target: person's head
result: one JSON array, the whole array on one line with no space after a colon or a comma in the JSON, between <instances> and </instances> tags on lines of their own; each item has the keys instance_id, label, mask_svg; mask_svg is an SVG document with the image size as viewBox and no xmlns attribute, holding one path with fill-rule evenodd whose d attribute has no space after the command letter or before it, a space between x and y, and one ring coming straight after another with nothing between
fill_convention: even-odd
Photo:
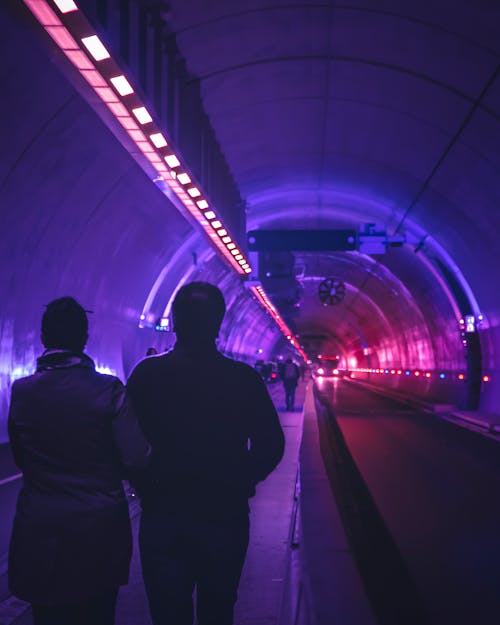
<instances>
[{"instance_id":1,"label":"person's head","mask_svg":"<svg viewBox=\"0 0 500 625\"><path fill-rule=\"evenodd\" d=\"M157 355L158 353L157 349L154 347L150 347L147 349L146 356Z\"/></svg>"},{"instance_id":2,"label":"person's head","mask_svg":"<svg viewBox=\"0 0 500 625\"><path fill-rule=\"evenodd\" d=\"M82 352L88 340L88 320L86 312L82 306L72 297L63 297L52 301L48 304L42 317L41 330L41 339L44 346L48 349L63 349L78 352Z\"/></svg>"},{"instance_id":3,"label":"person's head","mask_svg":"<svg viewBox=\"0 0 500 625\"><path fill-rule=\"evenodd\" d=\"M174 331L180 341L202 341L213 340L218 336L226 308L222 292L215 286L206 282L192 282L181 287L175 297L172 307Z\"/></svg>"}]
</instances>

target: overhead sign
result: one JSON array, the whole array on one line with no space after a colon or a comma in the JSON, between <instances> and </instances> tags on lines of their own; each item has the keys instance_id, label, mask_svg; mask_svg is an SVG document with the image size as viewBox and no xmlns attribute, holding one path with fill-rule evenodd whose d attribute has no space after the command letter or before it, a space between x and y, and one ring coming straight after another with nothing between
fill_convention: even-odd
<instances>
[{"instance_id":1,"label":"overhead sign","mask_svg":"<svg viewBox=\"0 0 500 625\"><path fill-rule=\"evenodd\" d=\"M335 230L256 230L248 232L248 247L250 251L268 252L289 251L351 251L356 249L356 231L352 229L337 229Z\"/></svg>"}]
</instances>

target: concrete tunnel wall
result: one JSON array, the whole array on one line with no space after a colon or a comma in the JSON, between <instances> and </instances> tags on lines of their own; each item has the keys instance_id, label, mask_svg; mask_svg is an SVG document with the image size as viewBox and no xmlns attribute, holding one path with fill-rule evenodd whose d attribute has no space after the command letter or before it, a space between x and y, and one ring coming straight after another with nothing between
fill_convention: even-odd
<instances>
[{"instance_id":1,"label":"concrete tunnel wall","mask_svg":"<svg viewBox=\"0 0 500 625\"><path fill-rule=\"evenodd\" d=\"M160 316L183 275L220 283L229 301L228 320L221 334L221 349L251 362L257 348L263 348L270 358L283 346L269 319L248 296L238 279L210 251L204 242L152 184L72 86L36 36L2 6L2 73L4 93L0 104L4 129L0 174L2 293L0 320L0 424L4 424L11 379L30 369L39 350L38 329L44 303L61 294L73 294L92 310L89 352L100 365L124 376L151 343L168 346L173 340L138 327L138 320L151 289L183 244L192 241L161 281L149 310L152 319ZM500 132L484 111L468 130L467 139L420 210L414 227L433 233L461 269L476 296L486 321L480 329L484 372L492 374L492 382L482 389L481 408L497 411L500 389L497 380L500 335L498 329L500 298L493 286L500 255L495 239L498 187L494 164L498 159L495 140ZM463 369L463 356L453 308L423 263L403 263L389 255L381 260L380 277L358 299L361 307L344 315L344 322L354 328L351 337L342 337L346 359L356 358L360 366L363 340L370 345L370 366L445 367L456 372ZM394 207L405 202L405 183L415 175L415 157L404 161L404 174L391 188L384 177L393 170L387 154L405 152L408 148L394 137L384 147L384 159L363 152L365 130L353 126L343 141L346 150L355 143L358 155L351 158L349 167L335 154L329 166L337 175L329 178L322 200L322 218L330 213L356 223L394 219ZM314 193L298 175L291 185L288 172L307 169L280 159L279 175L262 176L258 163L251 164L247 149L242 156L249 163L241 182L254 212L252 226L266 225L268 215L283 215L288 226L307 215L304 207ZM338 323L312 307L309 324L325 324L333 334ZM398 276L397 298L383 296L391 287L392 275ZM360 171L368 170L364 185L353 190ZM193 250L207 259L193 268ZM461 167L470 173L466 186L458 177ZM491 208L490 213L473 213L477 203ZM499 92L489 96L490 109L496 108ZM423 395L435 393L418 382ZM382 119L374 127L381 128L387 123ZM415 118L416 135L422 126ZM422 135L422 144L433 140ZM356 294L356 279L350 294ZM307 305L302 316L307 322ZM280 155L289 153L283 145Z\"/></svg>"}]
</instances>

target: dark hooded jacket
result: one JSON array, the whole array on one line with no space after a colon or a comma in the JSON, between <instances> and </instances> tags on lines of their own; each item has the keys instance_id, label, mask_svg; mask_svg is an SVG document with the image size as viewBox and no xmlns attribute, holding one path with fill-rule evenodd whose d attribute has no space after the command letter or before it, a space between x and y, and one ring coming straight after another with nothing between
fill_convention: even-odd
<instances>
[{"instance_id":1,"label":"dark hooded jacket","mask_svg":"<svg viewBox=\"0 0 500 625\"><path fill-rule=\"evenodd\" d=\"M8 423L11 445L15 460L23 474L23 484L18 500L9 553L9 583L14 594L23 599L40 605L60 605L77 603L127 582L132 544L128 508L121 480L125 466L145 466L150 449L139 428L122 384L116 377L96 372L92 360L85 355L52 349L38 359L36 373L13 383Z\"/></svg>"}]
</instances>

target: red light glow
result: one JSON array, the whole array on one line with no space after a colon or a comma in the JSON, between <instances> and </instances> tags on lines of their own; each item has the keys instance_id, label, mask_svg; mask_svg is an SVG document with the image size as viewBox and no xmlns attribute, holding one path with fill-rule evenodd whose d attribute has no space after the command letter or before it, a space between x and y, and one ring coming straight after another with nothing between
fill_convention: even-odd
<instances>
[{"instance_id":1,"label":"red light glow","mask_svg":"<svg viewBox=\"0 0 500 625\"><path fill-rule=\"evenodd\" d=\"M81 70L80 72L87 82L93 87L106 87L106 82L102 77L100 73L95 70ZM123 114L128 114L127 110L120 104L122 106L125 113Z\"/></svg>"},{"instance_id":2,"label":"red light glow","mask_svg":"<svg viewBox=\"0 0 500 625\"><path fill-rule=\"evenodd\" d=\"M65 55L66 55L77 69L82 70L95 70L94 66L85 54L85 53L80 50L64 50Z\"/></svg>"},{"instance_id":3,"label":"red light glow","mask_svg":"<svg viewBox=\"0 0 500 625\"><path fill-rule=\"evenodd\" d=\"M137 141L136 144L143 153L149 153L154 152L154 149L149 142L145 141L146 142L141 141Z\"/></svg>"},{"instance_id":4,"label":"red light glow","mask_svg":"<svg viewBox=\"0 0 500 625\"><path fill-rule=\"evenodd\" d=\"M51 25L61 25L61 22L55 13L46 3L39 0L25 0L26 5L29 7L32 12L42 25L46 26Z\"/></svg>"},{"instance_id":5,"label":"red light glow","mask_svg":"<svg viewBox=\"0 0 500 625\"><path fill-rule=\"evenodd\" d=\"M104 102L109 103L114 103L119 101L115 93L111 88L107 87L98 87L94 90Z\"/></svg>"},{"instance_id":6,"label":"red light glow","mask_svg":"<svg viewBox=\"0 0 500 625\"><path fill-rule=\"evenodd\" d=\"M70 34L66 28L62 26L49 26L45 28L50 35L59 46L61 49L66 50L70 49L74 50L78 50L79 48L78 44Z\"/></svg>"},{"instance_id":7,"label":"red light glow","mask_svg":"<svg viewBox=\"0 0 500 625\"><path fill-rule=\"evenodd\" d=\"M134 141L146 141L146 137L143 132L139 129L135 130L129 130L128 133Z\"/></svg>"},{"instance_id":8,"label":"red light glow","mask_svg":"<svg viewBox=\"0 0 500 625\"><path fill-rule=\"evenodd\" d=\"M122 117L118 117L118 120L122 125L125 129L129 130L134 129L138 129L138 127L135 121L129 116L124 116ZM108 104L109 109L113 106L123 106L120 104L111 104L112 103Z\"/></svg>"}]
</instances>

